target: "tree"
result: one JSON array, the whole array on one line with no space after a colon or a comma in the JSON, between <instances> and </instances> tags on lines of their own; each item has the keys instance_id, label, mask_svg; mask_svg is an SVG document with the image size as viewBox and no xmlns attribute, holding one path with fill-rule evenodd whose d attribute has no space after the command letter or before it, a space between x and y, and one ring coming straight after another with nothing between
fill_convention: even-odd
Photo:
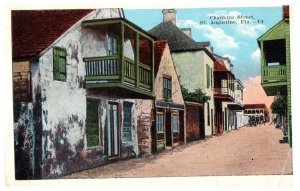
<instances>
[{"instance_id":1,"label":"tree","mask_svg":"<svg viewBox=\"0 0 300 191\"><path fill-rule=\"evenodd\" d=\"M199 87L197 90L196 88L194 92L189 92L189 90L185 88L182 85L181 88L184 100L189 101L197 102L200 103L204 103L210 100L211 98L212 97L208 96L204 93L202 91Z\"/></svg>"},{"instance_id":2,"label":"tree","mask_svg":"<svg viewBox=\"0 0 300 191\"><path fill-rule=\"evenodd\" d=\"M280 115L285 114L287 107L287 97L285 96L276 96L276 97L272 103L271 105L272 113L280 114L282 114Z\"/></svg>"}]
</instances>

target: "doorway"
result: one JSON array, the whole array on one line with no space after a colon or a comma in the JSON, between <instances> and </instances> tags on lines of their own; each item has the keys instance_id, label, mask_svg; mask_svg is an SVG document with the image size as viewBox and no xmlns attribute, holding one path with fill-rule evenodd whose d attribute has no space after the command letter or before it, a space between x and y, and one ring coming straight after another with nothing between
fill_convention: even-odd
<instances>
[{"instance_id":1,"label":"doorway","mask_svg":"<svg viewBox=\"0 0 300 191\"><path fill-rule=\"evenodd\" d=\"M107 116L107 143L108 157L110 160L117 159L119 158L120 154L120 128L119 119L118 104L116 103L108 103Z\"/></svg>"},{"instance_id":2,"label":"doorway","mask_svg":"<svg viewBox=\"0 0 300 191\"><path fill-rule=\"evenodd\" d=\"M165 123L166 133L166 146L172 147L173 145L173 133L171 123L171 112L169 111L167 112L166 113L166 119Z\"/></svg>"}]
</instances>

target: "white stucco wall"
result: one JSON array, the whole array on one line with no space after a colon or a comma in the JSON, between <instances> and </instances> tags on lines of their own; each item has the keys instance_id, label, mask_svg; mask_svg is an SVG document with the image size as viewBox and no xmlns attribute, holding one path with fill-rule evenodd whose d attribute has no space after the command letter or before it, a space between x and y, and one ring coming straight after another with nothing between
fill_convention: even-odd
<instances>
[{"instance_id":1,"label":"white stucco wall","mask_svg":"<svg viewBox=\"0 0 300 191\"><path fill-rule=\"evenodd\" d=\"M85 64L82 57L99 56L106 55L105 36L100 34L96 30L86 29L81 26L81 21L79 21L69 30L58 39L49 47L42 52L38 62L40 74L40 82L42 98L42 124L44 135L42 139L43 156L43 160L51 159L55 160L56 156L56 147L54 147L56 133L62 126L68 130L62 136L60 142L62 145L66 139L69 144L70 149L75 155L76 151L76 146L82 141L86 142L85 137L86 102L86 91L83 87L85 72ZM66 59L67 61L66 69L67 73L66 82L53 80L53 48L54 46L65 48L67 53ZM93 12L83 19L85 20L118 17L120 17L121 10L116 9L100 9ZM64 169L60 165L51 167L51 173L59 175ZM37 83L35 81L37 74L33 74L33 83ZM86 143L84 143L84 147L86 147Z\"/></svg>"}]
</instances>

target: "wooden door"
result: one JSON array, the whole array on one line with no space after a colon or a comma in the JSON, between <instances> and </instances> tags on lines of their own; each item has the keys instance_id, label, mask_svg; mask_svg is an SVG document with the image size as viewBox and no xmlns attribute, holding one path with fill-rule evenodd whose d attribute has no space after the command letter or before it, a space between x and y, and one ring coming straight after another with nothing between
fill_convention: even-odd
<instances>
[{"instance_id":1,"label":"wooden door","mask_svg":"<svg viewBox=\"0 0 300 191\"><path fill-rule=\"evenodd\" d=\"M165 126L166 130L166 146L171 146L172 148L173 142L173 133L171 123L171 112L166 112Z\"/></svg>"},{"instance_id":2,"label":"wooden door","mask_svg":"<svg viewBox=\"0 0 300 191\"><path fill-rule=\"evenodd\" d=\"M120 152L120 128L119 119L118 104L116 103L110 103L108 104L107 117L107 140L108 158L111 159L118 159L120 155L119 150Z\"/></svg>"},{"instance_id":3,"label":"wooden door","mask_svg":"<svg viewBox=\"0 0 300 191\"><path fill-rule=\"evenodd\" d=\"M200 128L199 133L199 137L201 138L205 138L205 122L204 111L204 107L198 107L199 117L199 130Z\"/></svg>"}]
</instances>

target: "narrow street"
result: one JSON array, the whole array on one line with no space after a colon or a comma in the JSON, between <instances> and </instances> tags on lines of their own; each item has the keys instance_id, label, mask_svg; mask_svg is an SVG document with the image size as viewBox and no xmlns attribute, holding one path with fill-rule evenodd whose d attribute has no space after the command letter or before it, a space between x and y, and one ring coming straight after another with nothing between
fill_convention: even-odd
<instances>
[{"instance_id":1,"label":"narrow street","mask_svg":"<svg viewBox=\"0 0 300 191\"><path fill-rule=\"evenodd\" d=\"M289 175L293 173L292 166L292 151L287 143L279 143L282 138L282 133L281 129L277 129L272 125L268 124L254 127L243 127L238 130L234 130L219 136L215 136L206 140L197 141L168 150L156 155L152 156L138 158L125 161L120 161L96 168L69 175L62 178L100 178L123 177L158 177L165 176L169 177L174 176L204 176L227 175L275 175L284 174Z\"/></svg>"}]
</instances>

